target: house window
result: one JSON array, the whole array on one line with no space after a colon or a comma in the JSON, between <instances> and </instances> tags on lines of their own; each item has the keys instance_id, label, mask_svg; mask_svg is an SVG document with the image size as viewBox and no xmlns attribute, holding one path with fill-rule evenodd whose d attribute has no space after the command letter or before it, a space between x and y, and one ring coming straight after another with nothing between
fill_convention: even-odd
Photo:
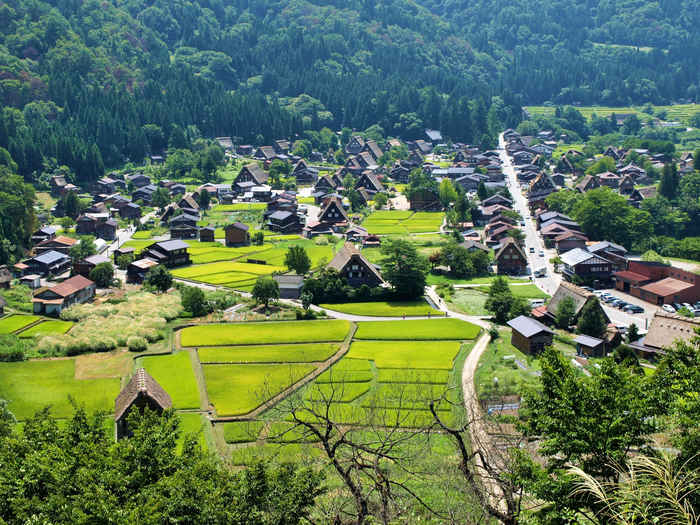
<instances>
[{"instance_id":1,"label":"house window","mask_svg":"<svg viewBox=\"0 0 700 525\"><path fill-rule=\"evenodd\" d=\"M511 256L507 254L505 254L503 258L507 260L511 258Z\"/></svg>"},{"instance_id":2,"label":"house window","mask_svg":"<svg viewBox=\"0 0 700 525\"><path fill-rule=\"evenodd\" d=\"M355 270L359 269L358 268L358 265L354 264L356 265L352 265L352 269Z\"/></svg>"},{"instance_id":3,"label":"house window","mask_svg":"<svg viewBox=\"0 0 700 525\"><path fill-rule=\"evenodd\" d=\"M689 279L688 278L687 275L684 275L683 278L685 280Z\"/></svg>"}]
</instances>

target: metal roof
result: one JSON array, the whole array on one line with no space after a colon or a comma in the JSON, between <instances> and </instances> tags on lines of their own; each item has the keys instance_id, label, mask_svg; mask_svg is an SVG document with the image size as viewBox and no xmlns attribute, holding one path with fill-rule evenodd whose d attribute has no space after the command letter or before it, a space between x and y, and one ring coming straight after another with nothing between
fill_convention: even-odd
<instances>
[{"instance_id":1,"label":"metal roof","mask_svg":"<svg viewBox=\"0 0 700 525\"><path fill-rule=\"evenodd\" d=\"M581 335L575 339L574 338L574 342L582 345L588 347L595 347L603 343L604 340L585 335Z\"/></svg>"},{"instance_id":2,"label":"metal roof","mask_svg":"<svg viewBox=\"0 0 700 525\"><path fill-rule=\"evenodd\" d=\"M543 331L550 334L554 334L554 332L545 325L534 319L522 315L518 317L507 322L507 323L512 329L517 331L525 337L531 337Z\"/></svg>"},{"instance_id":3,"label":"metal roof","mask_svg":"<svg viewBox=\"0 0 700 525\"><path fill-rule=\"evenodd\" d=\"M169 252L170 251L181 249L186 249L190 247L190 245L183 241L179 240L171 240L167 241L163 241L155 243L155 246Z\"/></svg>"},{"instance_id":4,"label":"metal roof","mask_svg":"<svg viewBox=\"0 0 700 525\"><path fill-rule=\"evenodd\" d=\"M590 259L597 256L587 251L580 248L575 249L560 255L562 262L570 266L574 266Z\"/></svg>"},{"instance_id":5,"label":"metal roof","mask_svg":"<svg viewBox=\"0 0 700 525\"><path fill-rule=\"evenodd\" d=\"M69 257L62 253L58 252L54 250L51 250L34 257L33 260L43 264L49 264L57 261L62 259L66 259Z\"/></svg>"}]
</instances>

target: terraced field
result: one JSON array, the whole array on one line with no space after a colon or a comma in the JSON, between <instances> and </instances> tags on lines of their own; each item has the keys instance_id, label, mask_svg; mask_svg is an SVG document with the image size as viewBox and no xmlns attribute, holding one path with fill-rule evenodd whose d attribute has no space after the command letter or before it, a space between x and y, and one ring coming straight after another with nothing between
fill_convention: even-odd
<instances>
[{"instance_id":1,"label":"terraced field","mask_svg":"<svg viewBox=\"0 0 700 525\"><path fill-rule=\"evenodd\" d=\"M435 232L439 231L444 219L444 213L440 212L423 212L397 211L380 211L372 213L364 222L362 226L366 227L369 233L379 235L420 233Z\"/></svg>"}]
</instances>

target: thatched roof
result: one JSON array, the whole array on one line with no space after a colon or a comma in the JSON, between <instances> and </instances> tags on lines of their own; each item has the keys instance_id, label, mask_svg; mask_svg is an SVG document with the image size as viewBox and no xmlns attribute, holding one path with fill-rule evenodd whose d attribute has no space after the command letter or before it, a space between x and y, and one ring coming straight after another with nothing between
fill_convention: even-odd
<instances>
[{"instance_id":1,"label":"thatched roof","mask_svg":"<svg viewBox=\"0 0 700 525\"><path fill-rule=\"evenodd\" d=\"M368 270L379 282L383 282L383 279L373 264L368 261L357 249L354 244L347 241L334 257L328 264L327 267L334 268L339 271L342 272L350 262L354 259L361 261L366 270Z\"/></svg>"},{"instance_id":2,"label":"thatched roof","mask_svg":"<svg viewBox=\"0 0 700 525\"><path fill-rule=\"evenodd\" d=\"M570 297L573 299L575 306L575 312L574 316L578 316L585 304L592 300L597 300L595 295L579 287L567 282L562 282L547 306L546 310L549 315L556 317L556 314L559 302L566 297ZM601 307L606 322L609 322L609 318L605 312Z\"/></svg>"},{"instance_id":3,"label":"thatched roof","mask_svg":"<svg viewBox=\"0 0 700 525\"><path fill-rule=\"evenodd\" d=\"M0 266L0 283L4 283L13 281L12 280L12 275L7 266L8 265L4 265Z\"/></svg>"},{"instance_id":4,"label":"thatched roof","mask_svg":"<svg viewBox=\"0 0 700 525\"><path fill-rule=\"evenodd\" d=\"M133 405L139 397L145 397L149 399L161 409L167 409L173 406L172 400L169 394L156 382L154 378L147 373L144 368L140 368L125 387L119 394L115 402L115 419L118 420L122 418L129 407Z\"/></svg>"},{"instance_id":5,"label":"thatched roof","mask_svg":"<svg viewBox=\"0 0 700 525\"><path fill-rule=\"evenodd\" d=\"M667 348L678 338L688 340L696 335L694 330L700 326L700 318L691 318L659 311L655 314L644 341L645 346L657 348Z\"/></svg>"}]
</instances>

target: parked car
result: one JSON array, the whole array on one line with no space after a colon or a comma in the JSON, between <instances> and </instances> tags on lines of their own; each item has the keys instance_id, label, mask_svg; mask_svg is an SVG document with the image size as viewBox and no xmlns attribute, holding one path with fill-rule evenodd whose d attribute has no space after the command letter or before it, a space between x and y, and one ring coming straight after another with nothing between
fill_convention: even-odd
<instances>
[{"instance_id":1,"label":"parked car","mask_svg":"<svg viewBox=\"0 0 700 525\"><path fill-rule=\"evenodd\" d=\"M643 313L644 313L645 309L641 307L636 305L628 305L626 311L628 314Z\"/></svg>"},{"instance_id":2,"label":"parked car","mask_svg":"<svg viewBox=\"0 0 700 525\"><path fill-rule=\"evenodd\" d=\"M612 301L611 300L610 305L614 307L618 307L621 304L625 302L620 299L616 299Z\"/></svg>"},{"instance_id":3,"label":"parked car","mask_svg":"<svg viewBox=\"0 0 700 525\"><path fill-rule=\"evenodd\" d=\"M676 302L672 303L671 303L675 310L677 311L681 309L682 307L683 306L679 303Z\"/></svg>"},{"instance_id":4,"label":"parked car","mask_svg":"<svg viewBox=\"0 0 700 525\"><path fill-rule=\"evenodd\" d=\"M623 310L630 304L624 301L619 301L615 306L620 309Z\"/></svg>"},{"instance_id":5,"label":"parked car","mask_svg":"<svg viewBox=\"0 0 700 525\"><path fill-rule=\"evenodd\" d=\"M662 310L669 313L676 313L676 309L671 305L667 304L663 304L665 305L662 305Z\"/></svg>"},{"instance_id":6,"label":"parked car","mask_svg":"<svg viewBox=\"0 0 700 525\"><path fill-rule=\"evenodd\" d=\"M698 302L693 304L694 309L700 309L700 302Z\"/></svg>"},{"instance_id":7,"label":"parked car","mask_svg":"<svg viewBox=\"0 0 700 525\"><path fill-rule=\"evenodd\" d=\"M586 286L581 286L580 288L587 291L591 293L595 293L594 292L593 288Z\"/></svg>"},{"instance_id":8,"label":"parked car","mask_svg":"<svg viewBox=\"0 0 700 525\"><path fill-rule=\"evenodd\" d=\"M682 306L686 307L687 309L692 311L695 308L689 303L682 303Z\"/></svg>"},{"instance_id":9,"label":"parked car","mask_svg":"<svg viewBox=\"0 0 700 525\"><path fill-rule=\"evenodd\" d=\"M617 329L621 334L626 335L628 332L628 327L623 325L620 325L616 326Z\"/></svg>"},{"instance_id":10,"label":"parked car","mask_svg":"<svg viewBox=\"0 0 700 525\"><path fill-rule=\"evenodd\" d=\"M607 303L611 303L612 301L619 300L619 298L609 295L607 296L606 296L602 299Z\"/></svg>"},{"instance_id":11,"label":"parked car","mask_svg":"<svg viewBox=\"0 0 700 525\"><path fill-rule=\"evenodd\" d=\"M525 221L523 220L521 220L520 223L521 226L525 226Z\"/></svg>"}]
</instances>

